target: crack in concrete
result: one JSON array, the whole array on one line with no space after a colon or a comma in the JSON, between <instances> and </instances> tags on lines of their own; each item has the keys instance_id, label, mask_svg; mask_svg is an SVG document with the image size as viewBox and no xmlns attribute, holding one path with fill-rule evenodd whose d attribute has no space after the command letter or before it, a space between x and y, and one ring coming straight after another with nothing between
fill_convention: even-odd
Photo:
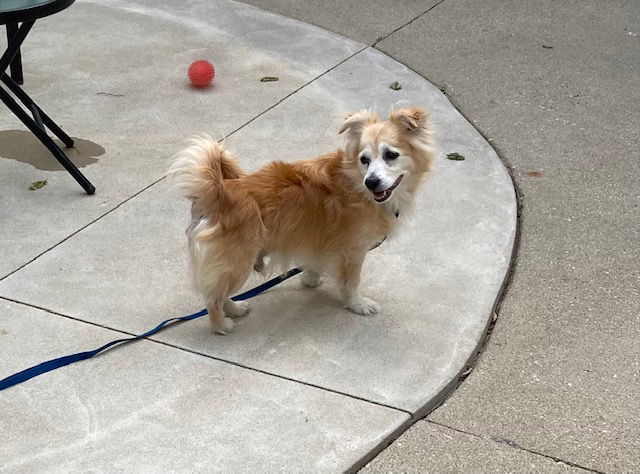
<instances>
[{"instance_id":1,"label":"crack in concrete","mask_svg":"<svg viewBox=\"0 0 640 474\"><path fill-rule=\"evenodd\" d=\"M584 466L580 464L563 459L555 456L530 449L523 446L509 439L495 436L487 436L481 435L453 427L443 423L426 419L424 421L431 424L449 429L459 433L471 436L478 439L484 440L506 445L512 448L550 459L558 463L562 463L572 467L599 474L605 474L604 472L597 469Z\"/></svg>"}]
</instances>

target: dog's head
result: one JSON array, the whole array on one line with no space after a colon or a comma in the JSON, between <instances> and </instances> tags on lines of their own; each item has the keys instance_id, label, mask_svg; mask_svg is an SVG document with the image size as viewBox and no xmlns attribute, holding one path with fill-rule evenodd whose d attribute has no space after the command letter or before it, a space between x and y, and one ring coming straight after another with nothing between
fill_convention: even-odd
<instances>
[{"instance_id":1,"label":"dog's head","mask_svg":"<svg viewBox=\"0 0 640 474\"><path fill-rule=\"evenodd\" d=\"M348 115L338 133L347 132L345 165L348 173L358 181L358 185L368 192L376 202L396 201L396 209L400 207L400 202L412 197L419 186L427 176L432 158L431 130L427 110L417 107L393 109L387 120L383 121L372 111L366 110Z\"/></svg>"}]
</instances>

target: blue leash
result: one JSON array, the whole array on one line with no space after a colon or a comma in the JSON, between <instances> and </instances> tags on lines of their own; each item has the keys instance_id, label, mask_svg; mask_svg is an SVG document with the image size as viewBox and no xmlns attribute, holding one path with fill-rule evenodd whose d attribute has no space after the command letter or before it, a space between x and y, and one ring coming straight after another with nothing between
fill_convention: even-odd
<instances>
[{"instance_id":1,"label":"blue leash","mask_svg":"<svg viewBox=\"0 0 640 474\"><path fill-rule=\"evenodd\" d=\"M116 345L121 344L148 337L156 333L166 326L182 321L187 321L199 318L207 314L207 310L204 309L200 311L187 316L172 318L164 321L154 328L142 334L132 337L115 340L104 345L94 350L77 353L50 360L27 369L0 380L0 391L21 383L42 374L76 362L88 359ZM243 301L254 297L290 278L298 274L302 271L300 268L295 268L285 273L280 275L246 292L231 298L234 301Z\"/></svg>"}]
</instances>

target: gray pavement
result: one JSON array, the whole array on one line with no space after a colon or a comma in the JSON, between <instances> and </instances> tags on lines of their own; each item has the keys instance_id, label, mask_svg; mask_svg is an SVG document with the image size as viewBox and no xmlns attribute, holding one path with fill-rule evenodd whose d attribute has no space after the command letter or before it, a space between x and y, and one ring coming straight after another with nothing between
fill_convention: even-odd
<instances>
[{"instance_id":1,"label":"gray pavement","mask_svg":"<svg viewBox=\"0 0 640 474\"><path fill-rule=\"evenodd\" d=\"M398 30L398 18L388 17L387 27L376 24L375 37L388 36L375 46L443 88L462 113L487 137L510 168L522 200L521 235L514 273L500 308L498 320L475 369L445 404L412 428L369 465L368 472L473 470L473 460L480 457L468 449L468 438L433 440L431 421L452 427L458 433L469 433L474 444L512 444L508 459L496 458L489 464L478 464L477 470L547 470L545 466L527 467L530 454L598 471L637 472L640 468L640 245L639 165L640 119L640 10L636 1L513 2L446 0L427 12L433 3L425 2L425 13ZM367 15L355 2L322 2L322 6L304 10L291 1L255 0L250 2L351 37L371 40L359 20ZM398 2L385 3L390 10L398 9Z\"/></svg>"},{"instance_id":2,"label":"gray pavement","mask_svg":"<svg viewBox=\"0 0 640 474\"><path fill-rule=\"evenodd\" d=\"M339 146L338 128L344 113L370 106L385 114L394 104L423 104L431 110L438 150L431 178L419 196L414 216L399 216L406 224L396 239L390 239L366 262L362 289L383 304L380 316L359 318L343 310L331 281L314 290L303 290L294 279L252 301L253 310L227 338L212 335L204 318L169 329L148 340L120 348L88 362L66 367L0 393L0 470L9 472L101 470L292 471L332 472L357 469L444 398L475 359L509 268L515 239L517 203L509 173L489 144L434 85L378 50L312 26L233 1L97 0L79 2L58 16L39 21L24 48L26 88L80 143L72 156L99 190L87 197L65 172L53 167L11 114L0 115L0 188L6 197L0 210L0 302L0 377L48 358L95 347L115 338L144 331L165 319L198 311L203 304L190 288L184 231L190 206L164 180L170 158L188 136L202 131L225 137L245 168L252 170L273 159L291 160L314 156ZM218 70L215 86L202 92L186 85L187 64L201 56L212 58ZM47 186L33 192L30 182L47 179ZM446 160L449 152L463 153L465 161ZM264 75L278 75L278 82L260 82ZM388 87L395 80L403 84L400 91ZM396 24L408 13L399 9Z\"/></svg>"},{"instance_id":3,"label":"gray pavement","mask_svg":"<svg viewBox=\"0 0 640 474\"><path fill-rule=\"evenodd\" d=\"M141 293L157 285L160 297L186 277L181 259L162 255L166 277L124 279L130 268L114 254L106 253L112 245L131 246L129 255L141 273L154 267L125 229L153 225L156 215L159 243L180 247L180 209L163 200L165 161L179 145L179 137L202 130L200 117L209 117L206 130L224 136L241 127L254 138L254 143L239 133L229 138L243 156L277 133L269 119L296 124L301 136L292 148L320 136L319 143L331 147L334 128L326 126L342 109L381 97L375 105L382 109L393 102L386 87L365 87L348 77L374 77L365 65L377 63L373 45L445 90L448 97L488 140L508 166L521 194L520 243L513 273L496 322L476 367L441 407L400 434L415 421L407 413L335 392L336 388L313 373L312 360L287 381L286 344L298 334L270 335L258 348L266 351L248 363L270 362L272 375L237 367L239 354L193 356L207 344L204 326L183 326L157 339L101 357L125 372L108 387L126 386L126 370L138 375L135 359L152 375L124 393L151 404L135 403L133 417L121 409L130 399L117 398L112 405L100 406L105 390L80 365L8 393L10 404L3 405L2 421L30 407L39 418L24 419L15 439L36 439L34 457L23 456L25 470L44 470L50 459L65 460L62 468L108 470L122 465L107 461L122 452L95 452L104 439L111 450L135 431L151 442L143 450L124 449L123 467L156 468L152 440L161 440L160 432L178 432L183 453L207 452L194 465L243 469L234 463L237 446L246 455L245 469L272 440L267 430L290 433L292 439L307 439L312 450L303 449L300 444L285 444L289 457L277 457L267 470L340 470L369 459L395 436L401 436L367 466L365 472L478 472L582 471L637 472L640 465L639 94L640 12L636 2L321 2L254 0L249 3L316 25L356 41L325 34L256 10L241 10L243 21L234 21L233 7L208 15L201 2L154 9L148 4L116 1L88 5L80 2L66 12L70 32L96 31L93 40L113 47L92 50L114 55L99 63L82 49L84 40L60 47L56 68L42 67L51 56L44 47L28 50L38 70L26 68L29 91L87 142L79 157L85 172L98 182L99 195L84 199L64 172L53 172L42 168L46 156L17 156L5 148L9 135L0 135L3 204L0 295L21 303L2 300L4 321L20 319L22 326L2 323L0 337L13 336L13 343L0 346L0 358L8 374L24 363L94 346L113 337L86 323L113 325L119 332L146 328L144 322L160 320L166 311L182 311L200 304L184 287L159 302L161 310L138 314L130 322L95 318L85 302L95 295L100 314L112 317L135 307ZM183 108L188 89L180 90L182 71L166 68L166 58L186 60L190 54L215 55L221 80L215 90L219 114L212 114L207 92ZM245 398L223 411L225 422L256 440L253 444L234 437L219 453L209 447L220 441L207 427L217 425L220 412L206 412L220 397L228 401L217 382L231 379ZM73 446L89 460L86 464L65 459L69 455L54 443L72 428L86 430ZM84 264L101 277L99 285L58 277ZM63 397L79 399L70 423L54 416ZM87 22L87 17L121 16L120 25L134 18L137 22L115 34L112 21ZM123 115L117 94L140 99L140 108L131 115ZM300 131L298 110L318 110L318 118ZM278 73L281 79L267 89L247 78ZM465 348L471 359L481 334L482 317ZM75 91L73 97L56 93L50 85L69 80ZM28 40L50 46L53 24ZM131 41L140 25L167 35L146 35L140 44ZM45 175L50 182L38 195L24 186ZM0 115L0 134L20 128L8 116ZM2 444L2 459L20 454L19 444ZM293 160L287 138L276 142L277 152ZM109 380L114 367L91 366L101 380ZM177 387L154 380L188 374ZM203 425L188 416L195 405L205 414ZM30 344L19 344L35 327L43 328ZM100 64L122 64L117 74L108 75ZM77 288L56 298L56 284ZM467 358L450 371L450 388ZM331 290L311 300L331 304ZM191 430L176 422L178 415L199 428ZM257 317L248 317L239 329L247 332ZM433 408L424 398L416 417ZM441 160L434 182L447 176ZM51 283L58 262L69 261L55 275L60 283ZM171 367L173 376L144 356ZM315 78L336 67L335 72L316 84ZM139 71L140 58L150 59L150 66ZM41 425L42 437L24 428ZM164 408L162 418L154 416L153 406ZM68 335L76 335L78 345L68 345ZM77 107L78 95L91 113ZM103 285L117 286L101 297ZM391 75L403 70L391 61ZM281 322L296 317L295 307ZM376 385L366 387L385 398ZM7 467L16 471L16 456ZM77 394L87 387L88 399Z\"/></svg>"},{"instance_id":4,"label":"gray pavement","mask_svg":"<svg viewBox=\"0 0 640 474\"><path fill-rule=\"evenodd\" d=\"M365 450L374 448L389 431L393 431L408 418L407 414L301 383L286 380L155 342L141 341L82 364L72 365L0 392L1 473L56 472L295 472L341 472ZM2 338L9 341L0 347L3 371L17 371L42 360L95 347L123 336L122 332L112 331L25 305L2 301Z\"/></svg>"},{"instance_id":5,"label":"gray pavement","mask_svg":"<svg viewBox=\"0 0 640 474\"><path fill-rule=\"evenodd\" d=\"M590 472L552 458L523 450L523 448L505 440L480 436L464 432L424 420L420 420L376 459L359 472L365 473L390 472L495 472L503 473L522 472L540 472L582 474Z\"/></svg>"}]
</instances>

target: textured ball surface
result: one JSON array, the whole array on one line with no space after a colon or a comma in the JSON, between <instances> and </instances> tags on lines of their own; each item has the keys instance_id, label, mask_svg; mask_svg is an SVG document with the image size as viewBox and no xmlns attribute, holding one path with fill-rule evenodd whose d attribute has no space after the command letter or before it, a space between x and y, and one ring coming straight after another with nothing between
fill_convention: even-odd
<instances>
[{"instance_id":1,"label":"textured ball surface","mask_svg":"<svg viewBox=\"0 0 640 474\"><path fill-rule=\"evenodd\" d=\"M193 86L201 88L209 86L213 80L215 74L215 70L213 66L209 61L201 59L196 61L191 64L188 70L188 75Z\"/></svg>"}]
</instances>

